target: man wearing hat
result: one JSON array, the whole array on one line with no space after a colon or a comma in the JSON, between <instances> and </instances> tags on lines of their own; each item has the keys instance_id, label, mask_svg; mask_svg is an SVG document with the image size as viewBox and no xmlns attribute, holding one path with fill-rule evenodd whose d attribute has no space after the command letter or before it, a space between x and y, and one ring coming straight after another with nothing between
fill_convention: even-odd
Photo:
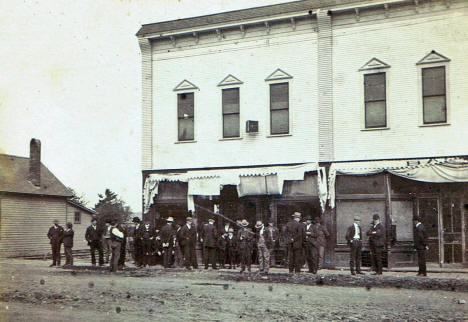
<instances>
[{"instance_id":1,"label":"man wearing hat","mask_svg":"<svg viewBox=\"0 0 468 322\"><path fill-rule=\"evenodd\" d=\"M97 218L93 217L91 221L91 225L87 227L85 234L85 238L87 242L90 247L91 259L92 265L95 266L96 264L96 260L95 253L97 249L99 261L99 266L104 266L103 253L103 249L101 241L102 235L102 231L97 226Z\"/></svg>"},{"instance_id":2,"label":"man wearing hat","mask_svg":"<svg viewBox=\"0 0 468 322\"><path fill-rule=\"evenodd\" d=\"M303 248L303 244L305 241L305 226L300 222L301 218L301 212L295 212L292 216L292 220L287 223L285 230L286 240L289 250L289 273L300 273L301 268L303 260L302 258Z\"/></svg>"},{"instance_id":3,"label":"man wearing hat","mask_svg":"<svg viewBox=\"0 0 468 322\"><path fill-rule=\"evenodd\" d=\"M180 230L179 236L180 240L180 245L182 248L184 253L185 265L186 269L191 270L191 266L196 269L198 268L197 258L196 256L195 247L197 239L197 234L196 229L193 225L192 218L190 216L186 218L186 223Z\"/></svg>"},{"instance_id":4,"label":"man wearing hat","mask_svg":"<svg viewBox=\"0 0 468 322\"><path fill-rule=\"evenodd\" d=\"M318 232L311 217L307 216L306 220L305 231L305 257L307 262L308 268L309 273L316 274L318 269L318 239L317 241L318 236Z\"/></svg>"},{"instance_id":5,"label":"man wearing hat","mask_svg":"<svg viewBox=\"0 0 468 322\"><path fill-rule=\"evenodd\" d=\"M143 263L141 262L142 256L142 244L141 239L139 234L140 226L141 221L139 217L133 217L132 221L132 225L128 230L128 235L129 247L132 253L132 255L135 265L139 267Z\"/></svg>"},{"instance_id":6,"label":"man wearing hat","mask_svg":"<svg viewBox=\"0 0 468 322\"><path fill-rule=\"evenodd\" d=\"M427 235L423 225L419 217L413 217L414 229L414 247L418 254L418 266L419 268L417 276L427 276L426 263L426 253L428 249L427 242Z\"/></svg>"},{"instance_id":7,"label":"man wearing hat","mask_svg":"<svg viewBox=\"0 0 468 322\"><path fill-rule=\"evenodd\" d=\"M203 256L204 254L204 261L205 269L208 269L210 261L213 269L217 269L216 260L216 253L218 241L217 240L217 231L214 225L215 220L213 218L209 218L208 223L203 226L201 234L201 241L203 245L204 251Z\"/></svg>"},{"instance_id":8,"label":"man wearing hat","mask_svg":"<svg viewBox=\"0 0 468 322\"><path fill-rule=\"evenodd\" d=\"M121 245L124 239L124 233L118 228L117 224L117 220L113 219L110 223L110 238L111 250L110 271L112 272L116 272L118 268L121 250Z\"/></svg>"},{"instance_id":9,"label":"man wearing hat","mask_svg":"<svg viewBox=\"0 0 468 322\"><path fill-rule=\"evenodd\" d=\"M173 251L175 243L175 233L173 223L174 220L173 217L168 217L166 220L167 223L161 228L160 233L160 237L162 245L163 253L163 264L164 268L169 268L171 264L171 258Z\"/></svg>"},{"instance_id":10,"label":"man wearing hat","mask_svg":"<svg viewBox=\"0 0 468 322\"><path fill-rule=\"evenodd\" d=\"M53 226L50 227L47 235L50 241L52 253L52 257L53 263L49 266L60 266L61 259L60 256L60 252L61 244L63 241L64 231L63 227L59 225L59 222L56 218L53 222Z\"/></svg>"},{"instance_id":11,"label":"man wearing hat","mask_svg":"<svg viewBox=\"0 0 468 322\"><path fill-rule=\"evenodd\" d=\"M269 270L270 260L270 250L268 245L272 246L270 242L271 238L269 231L264 227L263 221L257 221L255 227L256 235L255 233L256 240L258 257L259 267L259 272L262 273L268 274Z\"/></svg>"},{"instance_id":12,"label":"man wearing hat","mask_svg":"<svg viewBox=\"0 0 468 322\"><path fill-rule=\"evenodd\" d=\"M247 220L243 219L240 224L241 224L241 228L239 230L237 234L237 242L238 250L240 257L240 261L241 269L240 273L243 273L245 271L246 265L249 272L251 271L252 249L253 232L248 228L248 224Z\"/></svg>"},{"instance_id":13,"label":"man wearing hat","mask_svg":"<svg viewBox=\"0 0 468 322\"><path fill-rule=\"evenodd\" d=\"M380 221L380 216L377 214L373 214L373 222L370 229L367 231L367 235L369 238L369 243L371 254L371 258L375 268L375 273L372 275L382 275L382 261L381 257L385 243L385 232L383 227Z\"/></svg>"},{"instance_id":14,"label":"man wearing hat","mask_svg":"<svg viewBox=\"0 0 468 322\"><path fill-rule=\"evenodd\" d=\"M360 224L361 220L359 216L354 216L354 223L348 227L345 237L350 248L350 270L352 275L359 274L365 274L361 272L361 261L362 239L362 230Z\"/></svg>"},{"instance_id":15,"label":"man wearing hat","mask_svg":"<svg viewBox=\"0 0 468 322\"><path fill-rule=\"evenodd\" d=\"M236 251L237 247L236 238L234 234L234 230L233 228L229 228L228 234L226 238L226 259L225 264L229 265L229 269L234 268L236 268Z\"/></svg>"}]
</instances>

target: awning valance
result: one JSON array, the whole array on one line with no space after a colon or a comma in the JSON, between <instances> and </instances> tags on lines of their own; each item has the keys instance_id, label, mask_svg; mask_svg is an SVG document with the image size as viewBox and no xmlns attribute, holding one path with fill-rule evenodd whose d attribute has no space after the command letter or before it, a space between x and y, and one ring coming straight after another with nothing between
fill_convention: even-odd
<instances>
[{"instance_id":1,"label":"awning valance","mask_svg":"<svg viewBox=\"0 0 468 322\"><path fill-rule=\"evenodd\" d=\"M330 207L334 209L335 203L335 183L337 174L348 175L370 175L380 173L385 171L398 176L417 181L439 183L468 182L468 161L460 158L450 158L446 159L430 159L410 160L413 162L418 162L418 164L413 166L408 166L408 160L375 161L369 162L358 162L334 163L330 166L328 180L328 198L330 201Z\"/></svg>"},{"instance_id":2,"label":"awning valance","mask_svg":"<svg viewBox=\"0 0 468 322\"><path fill-rule=\"evenodd\" d=\"M158 192L158 183L162 181L173 181L188 182L188 195L211 196L218 196L223 185L236 185L240 197L248 195L265 195L281 194L285 180L304 180L304 175L306 172L317 171L317 163L305 163L300 165L288 166L254 167L245 168L202 170L196 170L177 173L159 173L149 174L145 182L143 195L144 195L145 212L148 211L154 197Z\"/></svg>"}]
</instances>

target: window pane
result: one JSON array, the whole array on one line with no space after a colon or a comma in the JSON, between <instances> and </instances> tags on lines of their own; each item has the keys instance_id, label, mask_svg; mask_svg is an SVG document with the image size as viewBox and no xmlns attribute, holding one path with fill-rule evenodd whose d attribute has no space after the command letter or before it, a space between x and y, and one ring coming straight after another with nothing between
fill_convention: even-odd
<instances>
[{"instance_id":1,"label":"window pane","mask_svg":"<svg viewBox=\"0 0 468 322\"><path fill-rule=\"evenodd\" d=\"M224 138L231 137L238 137L240 136L240 132L239 128L240 128L239 118L239 114L228 114L223 116L223 136Z\"/></svg>"},{"instance_id":2,"label":"window pane","mask_svg":"<svg viewBox=\"0 0 468 322\"><path fill-rule=\"evenodd\" d=\"M432 96L430 97L424 97L424 107L423 109L424 113L423 119L424 117L424 123L435 123L446 122L446 109L445 96Z\"/></svg>"},{"instance_id":3,"label":"window pane","mask_svg":"<svg viewBox=\"0 0 468 322\"><path fill-rule=\"evenodd\" d=\"M365 110L365 128L383 127L387 126L386 125L386 106L385 101L380 101L378 102L369 102L365 104L366 109Z\"/></svg>"},{"instance_id":4,"label":"window pane","mask_svg":"<svg viewBox=\"0 0 468 322\"><path fill-rule=\"evenodd\" d=\"M365 97L365 101L386 100L385 89L385 73L379 73L373 74L364 75Z\"/></svg>"},{"instance_id":5,"label":"window pane","mask_svg":"<svg viewBox=\"0 0 468 322\"><path fill-rule=\"evenodd\" d=\"M289 133L289 112L288 108L283 110L272 110L271 113L271 134L285 134Z\"/></svg>"},{"instance_id":6,"label":"window pane","mask_svg":"<svg viewBox=\"0 0 468 322\"><path fill-rule=\"evenodd\" d=\"M194 115L194 94L192 93L181 93L183 94L178 94L178 117L180 118L189 117L193 117Z\"/></svg>"},{"instance_id":7,"label":"window pane","mask_svg":"<svg viewBox=\"0 0 468 322\"><path fill-rule=\"evenodd\" d=\"M194 138L194 122L193 118L188 118L190 119L179 119L178 126L178 140L180 141L189 140L193 140Z\"/></svg>"},{"instance_id":8,"label":"window pane","mask_svg":"<svg viewBox=\"0 0 468 322\"><path fill-rule=\"evenodd\" d=\"M289 98L289 94L288 83L282 83L278 84L271 84L270 87L270 107L272 110L279 109L288 108Z\"/></svg>"},{"instance_id":9,"label":"window pane","mask_svg":"<svg viewBox=\"0 0 468 322\"><path fill-rule=\"evenodd\" d=\"M441 67L427 68L422 69L423 89L423 96L440 95L445 95L445 67Z\"/></svg>"},{"instance_id":10,"label":"window pane","mask_svg":"<svg viewBox=\"0 0 468 322\"><path fill-rule=\"evenodd\" d=\"M238 113L239 111L239 91L238 87L233 89L224 89L222 92L222 99L223 113Z\"/></svg>"}]
</instances>

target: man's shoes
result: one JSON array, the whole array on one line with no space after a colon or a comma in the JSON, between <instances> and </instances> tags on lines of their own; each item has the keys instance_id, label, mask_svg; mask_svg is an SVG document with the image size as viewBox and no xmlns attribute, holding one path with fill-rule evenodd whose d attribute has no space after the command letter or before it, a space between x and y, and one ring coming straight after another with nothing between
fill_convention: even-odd
<instances>
[{"instance_id":1,"label":"man's shoes","mask_svg":"<svg viewBox=\"0 0 468 322\"><path fill-rule=\"evenodd\" d=\"M351 272L351 275L356 275L356 273L355 272Z\"/></svg>"},{"instance_id":2,"label":"man's shoes","mask_svg":"<svg viewBox=\"0 0 468 322\"><path fill-rule=\"evenodd\" d=\"M55 264L50 264L49 267L57 266Z\"/></svg>"},{"instance_id":3,"label":"man's shoes","mask_svg":"<svg viewBox=\"0 0 468 322\"><path fill-rule=\"evenodd\" d=\"M376 272L372 272L371 275L378 275L380 274Z\"/></svg>"},{"instance_id":4,"label":"man's shoes","mask_svg":"<svg viewBox=\"0 0 468 322\"><path fill-rule=\"evenodd\" d=\"M362 275L366 275L366 274L360 271L358 271L357 274Z\"/></svg>"}]
</instances>

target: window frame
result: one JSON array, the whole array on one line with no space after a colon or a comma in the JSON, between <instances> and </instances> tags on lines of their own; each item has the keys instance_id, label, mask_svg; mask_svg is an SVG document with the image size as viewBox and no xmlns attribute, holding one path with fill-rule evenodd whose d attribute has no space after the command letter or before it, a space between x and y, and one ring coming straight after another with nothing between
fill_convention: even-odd
<instances>
[{"instance_id":1,"label":"window frame","mask_svg":"<svg viewBox=\"0 0 468 322\"><path fill-rule=\"evenodd\" d=\"M231 87L221 88L221 118L222 118L221 122L222 126L221 131L221 135L222 139L232 139L241 138L241 128L240 107L240 88L241 87L237 86L235 87ZM233 112L225 113L224 110L224 91L230 90L234 90L237 89L238 97L238 109L237 113ZM235 115L237 114L239 118L239 122L238 135L236 136L225 136L224 127L225 123L224 119L225 115Z\"/></svg>"},{"instance_id":2,"label":"window frame","mask_svg":"<svg viewBox=\"0 0 468 322\"><path fill-rule=\"evenodd\" d=\"M74 224L81 224L81 220L82 216L80 211L74 211ZM77 220L77 213L78 215L79 220Z\"/></svg>"},{"instance_id":3,"label":"window frame","mask_svg":"<svg viewBox=\"0 0 468 322\"><path fill-rule=\"evenodd\" d=\"M286 136L291 135L292 131L291 124L291 115L290 100L291 102L290 79L279 79L276 81L272 81L268 82L268 87L269 107L268 111L269 119L269 136L273 137L276 136ZM286 83L288 91L287 104L287 108L283 108L277 109L272 110L272 93L271 88L276 85L280 85ZM272 133L273 128L272 111L280 111L282 110L287 110L288 120L288 131L284 133Z\"/></svg>"},{"instance_id":4,"label":"window frame","mask_svg":"<svg viewBox=\"0 0 468 322\"><path fill-rule=\"evenodd\" d=\"M193 142L195 139L195 92L193 91L185 91L183 92L178 92L176 98L176 102L177 110L176 108L177 120L177 135L176 133L177 141L175 142ZM188 118L180 117L179 114L179 97L182 95L186 95L190 93L193 97L193 116L192 116ZM180 120L182 119L192 119L193 121L193 129L192 138L190 139L181 140L179 135L180 127Z\"/></svg>"},{"instance_id":5,"label":"window frame","mask_svg":"<svg viewBox=\"0 0 468 322\"><path fill-rule=\"evenodd\" d=\"M447 91L448 93L447 78L447 68L446 64L442 64L428 64L420 66L419 71L419 77L421 86L420 87L420 96L422 108L421 113L421 124L424 126L428 126L441 125L448 124L448 98ZM438 68L443 68L444 74L444 95L429 95L424 95L424 83L423 76L424 70L431 69L435 69ZM445 110L445 120L441 121L425 122L425 97L439 97L444 96Z\"/></svg>"},{"instance_id":6,"label":"window frame","mask_svg":"<svg viewBox=\"0 0 468 322\"><path fill-rule=\"evenodd\" d=\"M386 129L388 128L388 105L387 86L388 88L387 79L387 71L380 69L379 70L369 71L363 73L363 80L362 84L363 88L364 114L363 127L365 130ZM377 75L381 73L384 77L384 86L385 84L384 92L385 100L375 100L366 101L366 76ZM385 124L383 125L371 126L367 126L367 104L375 102L383 102L385 103L384 110L384 114Z\"/></svg>"}]
</instances>

